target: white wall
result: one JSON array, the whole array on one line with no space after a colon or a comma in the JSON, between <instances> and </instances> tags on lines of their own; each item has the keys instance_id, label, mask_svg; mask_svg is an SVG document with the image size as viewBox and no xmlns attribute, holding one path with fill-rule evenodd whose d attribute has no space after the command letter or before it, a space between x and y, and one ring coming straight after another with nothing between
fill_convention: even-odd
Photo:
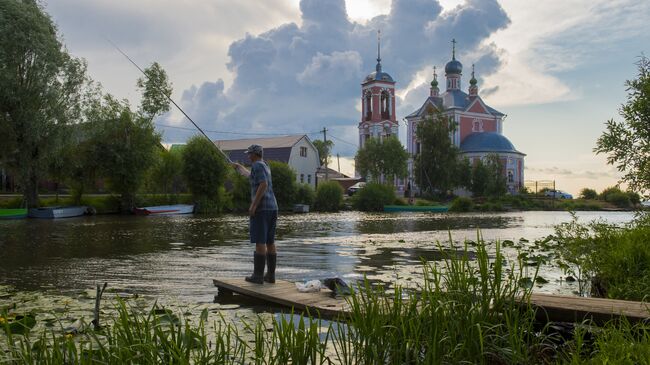
<instances>
[{"instance_id":1,"label":"white wall","mask_svg":"<svg viewBox=\"0 0 650 365\"><path fill-rule=\"evenodd\" d=\"M308 183L308 176L311 176L310 181L310 185L315 188L316 172L319 166L319 161L318 152L311 142L305 137L303 137L292 147L289 164L296 172L296 181L300 184L300 177L302 173L304 177L304 183ZM307 157L300 156L300 147L307 147Z\"/></svg>"}]
</instances>

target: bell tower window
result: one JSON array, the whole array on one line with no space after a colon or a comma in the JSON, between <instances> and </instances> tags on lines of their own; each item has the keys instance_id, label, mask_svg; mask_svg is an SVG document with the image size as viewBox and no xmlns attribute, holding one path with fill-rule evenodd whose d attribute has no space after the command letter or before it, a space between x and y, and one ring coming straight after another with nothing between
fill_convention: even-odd
<instances>
[{"instance_id":1,"label":"bell tower window","mask_svg":"<svg viewBox=\"0 0 650 365\"><path fill-rule=\"evenodd\" d=\"M364 104L364 121L368 121L372 119L372 99L371 92L367 91L364 96L363 102Z\"/></svg>"},{"instance_id":2,"label":"bell tower window","mask_svg":"<svg viewBox=\"0 0 650 365\"><path fill-rule=\"evenodd\" d=\"M384 90L381 94L380 104L381 114L382 119L390 119L390 113L391 115L390 106L390 96L389 92Z\"/></svg>"}]
</instances>

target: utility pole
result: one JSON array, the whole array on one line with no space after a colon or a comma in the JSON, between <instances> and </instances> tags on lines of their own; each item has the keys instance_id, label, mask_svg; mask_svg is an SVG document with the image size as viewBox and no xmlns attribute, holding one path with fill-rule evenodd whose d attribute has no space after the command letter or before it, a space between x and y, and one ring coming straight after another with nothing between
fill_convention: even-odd
<instances>
[{"instance_id":1,"label":"utility pole","mask_svg":"<svg viewBox=\"0 0 650 365\"><path fill-rule=\"evenodd\" d=\"M324 127L322 131L324 140L325 150L326 155L325 158L325 180L327 181L329 180L328 167L328 162L329 150L327 146L327 134L326 136L327 129Z\"/></svg>"},{"instance_id":2,"label":"utility pole","mask_svg":"<svg viewBox=\"0 0 650 365\"><path fill-rule=\"evenodd\" d=\"M337 158L338 168L338 172L341 173L340 164L340 157L338 152L337 154Z\"/></svg>"}]
</instances>

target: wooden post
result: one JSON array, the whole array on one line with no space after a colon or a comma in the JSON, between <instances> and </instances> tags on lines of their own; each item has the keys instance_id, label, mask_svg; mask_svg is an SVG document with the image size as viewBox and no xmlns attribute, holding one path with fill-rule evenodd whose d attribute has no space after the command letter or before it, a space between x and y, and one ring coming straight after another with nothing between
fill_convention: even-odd
<instances>
[{"instance_id":1,"label":"wooden post","mask_svg":"<svg viewBox=\"0 0 650 365\"><path fill-rule=\"evenodd\" d=\"M96 296L94 312L94 318L92 322L93 326L96 331L101 329L99 311L100 313L100 304L103 293L107 286L107 282L106 281L101 289L99 284L97 284L96 289Z\"/></svg>"}]
</instances>

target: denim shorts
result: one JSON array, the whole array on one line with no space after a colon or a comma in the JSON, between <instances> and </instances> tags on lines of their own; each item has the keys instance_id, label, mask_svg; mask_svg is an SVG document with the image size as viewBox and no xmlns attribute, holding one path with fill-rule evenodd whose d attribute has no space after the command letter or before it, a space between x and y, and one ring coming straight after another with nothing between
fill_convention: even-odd
<instances>
[{"instance_id":1,"label":"denim shorts","mask_svg":"<svg viewBox=\"0 0 650 365\"><path fill-rule=\"evenodd\" d=\"M275 243L275 239L277 216L277 210L258 210L255 215L250 217L250 242L257 244L265 244L269 245Z\"/></svg>"}]
</instances>

